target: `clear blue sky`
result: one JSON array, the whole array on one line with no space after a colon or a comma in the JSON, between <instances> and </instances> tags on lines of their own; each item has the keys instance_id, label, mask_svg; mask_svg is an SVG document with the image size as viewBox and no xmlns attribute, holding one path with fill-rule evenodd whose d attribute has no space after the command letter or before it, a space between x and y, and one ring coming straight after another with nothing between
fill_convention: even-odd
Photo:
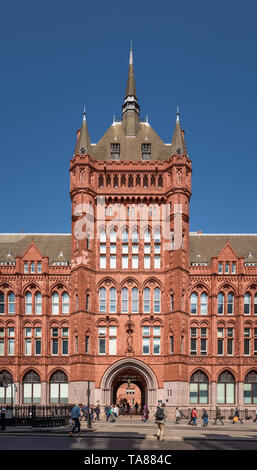
<instances>
[{"instance_id":1,"label":"clear blue sky","mask_svg":"<svg viewBox=\"0 0 257 470\"><path fill-rule=\"evenodd\" d=\"M74 151L77 129L81 126L83 107L85 103L91 142L97 142L112 122L112 115L120 116L126 85L130 39L133 43L136 83L142 118L148 112L150 124L165 142L170 142L174 129L177 104L180 108L182 125L186 132L186 141L193 168L190 230L211 233L257 233L256 200L257 150L257 29L256 25L257 5L256 0L214 0L155 1L149 0L110 1L54 0L15 0L1 2L0 19L0 142L1 174L0 195L1 207L0 232L70 232L69 163Z\"/></svg>"}]
</instances>

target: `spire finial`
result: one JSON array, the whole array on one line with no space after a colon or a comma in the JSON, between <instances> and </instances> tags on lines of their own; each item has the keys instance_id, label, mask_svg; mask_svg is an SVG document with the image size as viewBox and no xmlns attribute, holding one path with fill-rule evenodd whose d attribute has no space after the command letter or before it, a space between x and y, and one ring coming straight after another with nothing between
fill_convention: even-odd
<instances>
[{"instance_id":1,"label":"spire finial","mask_svg":"<svg viewBox=\"0 0 257 470\"><path fill-rule=\"evenodd\" d=\"M83 118L83 121L86 121L86 108L84 104Z\"/></svg>"},{"instance_id":2,"label":"spire finial","mask_svg":"<svg viewBox=\"0 0 257 470\"><path fill-rule=\"evenodd\" d=\"M130 54L129 61L129 65L133 65L133 56L132 43L132 39L130 42Z\"/></svg>"},{"instance_id":3,"label":"spire finial","mask_svg":"<svg viewBox=\"0 0 257 470\"><path fill-rule=\"evenodd\" d=\"M176 115L177 115L176 120L176 122L179 122L180 121L179 116L179 106L177 106L177 110Z\"/></svg>"}]
</instances>

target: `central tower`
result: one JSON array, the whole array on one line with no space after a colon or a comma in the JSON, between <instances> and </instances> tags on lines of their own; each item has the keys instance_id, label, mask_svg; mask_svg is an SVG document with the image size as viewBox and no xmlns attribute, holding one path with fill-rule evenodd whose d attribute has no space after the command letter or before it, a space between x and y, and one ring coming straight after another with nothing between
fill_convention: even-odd
<instances>
[{"instance_id":1,"label":"central tower","mask_svg":"<svg viewBox=\"0 0 257 470\"><path fill-rule=\"evenodd\" d=\"M136 91L132 47L130 51L128 77L125 97L122 107L122 120L115 119L103 137L95 145L90 142L85 109L81 128L77 133L77 140L74 155L70 163L70 192L72 208L71 327L73 340L70 365L71 402L86 401L87 380L91 381L92 403L104 406L114 395L112 388L126 378L141 384L143 400L150 406L156 406L156 399L164 399L171 384L178 391L178 384L187 381L186 358L187 353L186 336L188 317L188 296L189 203L191 195L191 162L188 157L178 109L174 133L170 143L166 145L152 128L148 121L140 119L140 111Z\"/></svg>"}]
</instances>

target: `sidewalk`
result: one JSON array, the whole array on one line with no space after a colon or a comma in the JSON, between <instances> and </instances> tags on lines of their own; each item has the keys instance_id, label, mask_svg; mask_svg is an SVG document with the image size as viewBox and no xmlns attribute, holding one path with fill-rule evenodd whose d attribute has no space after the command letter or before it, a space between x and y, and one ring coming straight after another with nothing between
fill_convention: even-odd
<instances>
[{"instance_id":1,"label":"sidewalk","mask_svg":"<svg viewBox=\"0 0 257 470\"><path fill-rule=\"evenodd\" d=\"M187 425L187 421L177 424L173 422L167 422L165 426L165 440L169 441L198 440L214 440L253 441L257 441L257 423L248 422L232 424L232 422L224 422L224 427L220 424L214 425L210 421L207 428L201 426L203 420L198 420L198 424L196 427ZM117 422L112 423L102 420L92 423L92 429L88 429L85 421L81 421L81 427L82 435L77 437L84 438L96 438L135 439L156 440L156 426L153 420L147 424L143 423L138 416L131 419L126 417L120 417ZM11 427L7 427L5 431L0 431L0 436L8 435L12 436L29 435L33 436L37 435L62 436L67 437L71 429L71 425L54 428L34 428L27 426ZM76 432L73 437L77 436Z\"/></svg>"}]
</instances>

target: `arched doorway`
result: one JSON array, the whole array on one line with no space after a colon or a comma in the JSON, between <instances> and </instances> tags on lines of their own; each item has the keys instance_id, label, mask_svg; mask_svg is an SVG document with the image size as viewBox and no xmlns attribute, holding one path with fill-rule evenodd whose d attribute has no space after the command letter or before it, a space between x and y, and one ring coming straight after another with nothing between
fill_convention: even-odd
<instances>
[{"instance_id":1,"label":"arched doorway","mask_svg":"<svg viewBox=\"0 0 257 470\"><path fill-rule=\"evenodd\" d=\"M141 405L145 404L149 407L156 407L158 384L156 377L151 368L143 362L136 359L132 359L123 359L116 362L107 369L102 378L101 385L102 397L101 401L103 406L112 404L116 402L118 389L124 384L134 384L139 388L141 395Z\"/></svg>"},{"instance_id":2,"label":"arched doorway","mask_svg":"<svg viewBox=\"0 0 257 470\"><path fill-rule=\"evenodd\" d=\"M147 384L143 376L139 373L132 369L127 368L116 375L112 383L112 402L117 404L124 403L124 413L136 413L135 405L138 404L138 410L141 410L141 407L146 404Z\"/></svg>"}]
</instances>

